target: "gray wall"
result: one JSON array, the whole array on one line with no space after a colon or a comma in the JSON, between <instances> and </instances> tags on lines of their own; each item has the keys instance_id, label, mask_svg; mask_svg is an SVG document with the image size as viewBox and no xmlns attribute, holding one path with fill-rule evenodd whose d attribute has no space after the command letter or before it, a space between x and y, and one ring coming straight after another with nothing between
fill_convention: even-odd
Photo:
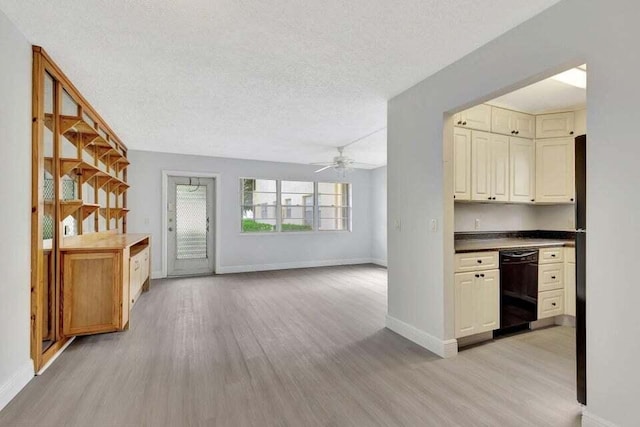
<instances>
[{"instance_id":1,"label":"gray wall","mask_svg":"<svg viewBox=\"0 0 640 427\"><path fill-rule=\"evenodd\" d=\"M220 260L219 273L283 268L370 262L371 258L370 179L370 171L356 169L343 180L332 169L319 174L313 173L318 167L305 165L171 154L131 150L128 155L131 162L128 178L131 188L128 194L128 205L131 211L128 217L128 232L152 233L152 270L157 277L162 269L161 242L162 170L216 173L221 174L219 201L221 210L219 251ZM276 179L328 181L342 181L352 183L353 203L353 232L330 232L251 234L240 234L240 192L239 181L241 177Z\"/></svg>"},{"instance_id":2,"label":"gray wall","mask_svg":"<svg viewBox=\"0 0 640 427\"><path fill-rule=\"evenodd\" d=\"M452 278L453 204L450 179L444 180L444 169L450 170L451 151L443 151L444 117L450 126L449 114L508 92L572 66L587 62L589 70L588 104L589 150L588 170L587 307L588 395L587 418L592 414L620 425L637 425L639 417L636 406L640 372L637 359L640 354L640 324L637 307L640 295L637 277L637 238L640 234L639 208L637 186L640 181L638 126L640 122L640 81L637 77L640 61L636 46L640 36L638 21L640 3L634 0L565 0L392 99L388 106L388 164L389 222L400 221L403 227L389 229L389 316L410 326L414 334L436 340L444 345L453 337ZM434 218L443 226L434 231L421 225Z\"/></svg>"},{"instance_id":3,"label":"gray wall","mask_svg":"<svg viewBox=\"0 0 640 427\"><path fill-rule=\"evenodd\" d=\"M33 375L33 365L30 358L30 244L31 170L31 47L25 38L0 11L0 104L0 158L2 162L0 169L0 193L2 197L2 207L0 211L0 234L3 243L0 247L0 271L2 275L0 282L0 410Z\"/></svg>"},{"instance_id":4,"label":"gray wall","mask_svg":"<svg viewBox=\"0 0 640 427\"><path fill-rule=\"evenodd\" d=\"M371 253L374 262L381 265L387 266L387 167L384 166L371 171L371 199L372 243Z\"/></svg>"}]
</instances>

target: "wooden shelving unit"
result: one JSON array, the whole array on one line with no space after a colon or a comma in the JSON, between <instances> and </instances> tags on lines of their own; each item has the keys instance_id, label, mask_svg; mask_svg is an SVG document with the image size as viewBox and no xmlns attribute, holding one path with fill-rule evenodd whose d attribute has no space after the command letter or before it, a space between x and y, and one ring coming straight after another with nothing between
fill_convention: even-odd
<instances>
[{"instance_id":1,"label":"wooden shelving unit","mask_svg":"<svg viewBox=\"0 0 640 427\"><path fill-rule=\"evenodd\" d=\"M40 47L33 47L33 128L32 149L33 153L32 194L32 275L31 279L32 297L32 357L37 371L59 350L70 337L68 326L63 322L81 318L87 313L69 315L69 310L81 310L84 305L71 308L65 304L62 266L65 261L64 242L77 238L86 244L86 256L99 263L106 255L91 245L107 236L127 235L127 170L130 164L127 158L127 148L64 74ZM74 291L73 297L82 298L83 283L75 283L81 286ZM91 328L82 330L73 327L73 335L93 332ZM119 272L121 280L127 280L127 269ZM122 262L128 262L128 251L122 251ZM93 296L88 294L84 296L94 303ZM128 320L128 313L122 313L123 319ZM105 289L113 282L105 281ZM116 295L120 300L125 295ZM117 329L125 326L125 321Z\"/></svg>"}]
</instances>

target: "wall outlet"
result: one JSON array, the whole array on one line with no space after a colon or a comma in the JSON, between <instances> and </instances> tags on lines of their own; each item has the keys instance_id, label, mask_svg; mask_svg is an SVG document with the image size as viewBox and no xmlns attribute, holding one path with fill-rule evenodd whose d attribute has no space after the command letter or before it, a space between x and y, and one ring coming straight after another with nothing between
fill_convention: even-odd
<instances>
[{"instance_id":1,"label":"wall outlet","mask_svg":"<svg viewBox=\"0 0 640 427\"><path fill-rule=\"evenodd\" d=\"M474 222L474 226L475 230L479 230L480 228L480 219L476 218Z\"/></svg>"},{"instance_id":2,"label":"wall outlet","mask_svg":"<svg viewBox=\"0 0 640 427\"><path fill-rule=\"evenodd\" d=\"M438 223L437 219L432 219L431 222L431 231L433 232L437 232L438 230Z\"/></svg>"},{"instance_id":3,"label":"wall outlet","mask_svg":"<svg viewBox=\"0 0 640 427\"><path fill-rule=\"evenodd\" d=\"M401 221L396 219L395 221L394 219L393 225L395 230L400 231L401 229Z\"/></svg>"}]
</instances>

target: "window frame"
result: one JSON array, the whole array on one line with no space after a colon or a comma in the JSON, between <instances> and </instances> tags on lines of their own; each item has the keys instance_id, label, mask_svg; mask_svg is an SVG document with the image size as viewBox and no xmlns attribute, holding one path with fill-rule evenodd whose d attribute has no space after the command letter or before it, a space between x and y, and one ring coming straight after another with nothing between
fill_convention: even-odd
<instances>
[{"instance_id":1,"label":"window frame","mask_svg":"<svg viewBox=\"0 0 640 427\"><path fill-rule=\"evenodd\" d=\"M353 211L353 183L341 181L313 181L301 179L280 179L249 177L239 177L239 193L240 219L239 230L241 235L274 235L326 233L352 233ZM262 180L275 181L276 185L276 211L275 215L276 225L275 229L271 231L247 231L243 230L244 188L244 180ZM306 182L313 183L313 194L312 196L313 204L308 206L302 206L305 208L312 207L313 217L312 230L290 231L282 231L283 220L286 219L283 212L282 194L282 182L286 181L301 182ZM326 184L341 184L346 186L347 192L347 206L340 206L348 212L346 225L346 229L336 230L330 229L320 230L320 208L325 206L319 206L319 183Z\"/></svg>"}]
</instances>

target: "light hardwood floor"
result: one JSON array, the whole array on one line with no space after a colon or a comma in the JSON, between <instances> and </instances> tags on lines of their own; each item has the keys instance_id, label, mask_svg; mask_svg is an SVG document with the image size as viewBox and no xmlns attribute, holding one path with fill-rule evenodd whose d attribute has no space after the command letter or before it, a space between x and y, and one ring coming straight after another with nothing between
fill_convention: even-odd
<instances>
[{"instance_id":1,"label":"light hardwood floor","mask_svg":"<svg viewBox=\"0 0 640 427\"><path fill-rule=\"evenodd\" d=\"M445 426L578 426L580 409L575 400L574 334L571 328L556 327L504 339L462 351L457 357L445 361L384 328L387 270L373 266L350 266L154 281L150 292L142 296L133 311L129 332L78 338L42 376L35 378L0 414L0 426Z\"/></svg>"}]
</instances>

